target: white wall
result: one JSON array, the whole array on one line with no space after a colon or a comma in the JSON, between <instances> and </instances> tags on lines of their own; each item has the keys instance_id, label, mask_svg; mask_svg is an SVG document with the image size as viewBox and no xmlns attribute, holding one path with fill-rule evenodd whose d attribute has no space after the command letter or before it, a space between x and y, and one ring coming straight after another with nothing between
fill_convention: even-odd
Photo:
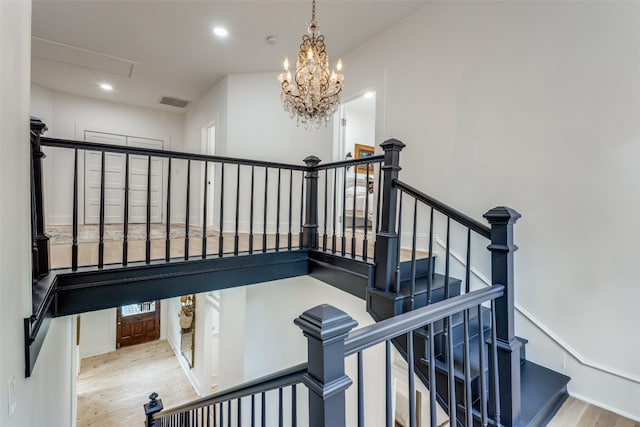
<instances>
[{"instance_id":1,"label":"white wall","mask_svg":"<svg viewBox=\"0 0 640 427\"><path fill-rule=\"evenodd\" d=\"M0 424L4 427L26 427L50 424L72 425L72 401L71 368L75 362L72 344L74 327L70 317L60 318L53 321L37 362L32 377L25 378L23 319L31 315L31 300L29 147L28 131L30 58L31 1L9 2L2 1L0 5L0 96L0 236L0 322L2 329L0 341ZM9 414L8 395L8 384L15 378L16 405L14 414Z\"/></svg>"},{"instance_id":2,"label":"white wall","mask_svg":"<svg viewBox=\"0 0 640 427\"><path fill-rule=\"evenodd\" d=\"M640 4L632 2L434 2L346 56L346 81L359 82L369 78L371 69L384 65L384 77L374 89L384 89L384 97L378 99L378 135L400 139L408 145L401 155L401 179L476 218L496 205L508 205L524 215L515 228L515 239L520 249L516 254L516 302L583 359L619 373L620 377L584 366L520 317L517 333L532 336L527 351L531 359L572 376L569 392L640 420L640 408L632 397L640 395L640 368L636 355L640 350L635 306L640 298L640 288L636 287L640 201L637 194L640 125L636 114L640 109L640 55Z\"/></svg>"},{"instance_id":3,"label":"white wall","mask_svg":"<svg viewBox=\"0 0 640 427\"><path fill-rule=\"evenodd\" d=\"M307 358L307 340L293 321L306 310L324 303L330 304L344 311L356 320L359 328L374 323L366 311L366 305L364 301L308 276L304 276L253 285L242 288L221 291L220 332L220 390L305 362ZM384 352L382 347L366 351L364 357L365 375L367 425L384 425L384 368ZM356 398L356 387L352 385L347 392L348 406L347 425L355 425L354 413ZM347 374L355 381L357 377L355 360L352 356L347 362Z\"/></svg>"},{"instance_id":4,"label":"white wall","mask_svg":"<svg viewBox=\"0 0 640 427\"><path fill-rule=\"evenodd\" d=\"M36 85L32 85L30 114L41 118L47 125L49 129L45 136L59 138L84 140L84 131L86 130L164 140L164 150L183 151L184 123L184 115L100 100L58 92ZM49 224L68 224L72 223L73 153L69 150L60 150L44 148L48 158L44 160L45 194L45 210ZM184 216L184 204L174 203L172 207L172 219L181 220ZM177 162L172 168L174 186L179 186L182 163ZM81 191L79 203L81 224L83 219L83 199ZM83 176L83 156L80 156L80 180Z\"/></svg>"},{"instance_id":5,"label":"white wall","mask_svg":"<svg viewBox=\"0 0 640 427\"><path fill-rule=\"evenodd\" d=\"M274 73L230 74L219 83L205 96L193 104L186 116L185 129L185 151L204 152L203 142L204 128L214 121L216 125L216 154L231 157L303 165L303 159L312 153L326 162L331 161L332 145L332 126L308 130L298 126L284 110L280 100L279 87ZM235 229L236 166L228 165L225 169L224 229L230 231ZM194 164L192 168L191 192L200 197L192 197L190 216L193 223L201 223L202 207L202 167ZM245 232L249 230L249 209L250 167L242 169L239 228ZM264 169L256 168L254 209L256 213L254 224L257 230L262 230L263 224L262 216L263 202L260 196L264 193ZM267 228L269 232L275 232L276 210L276 193L277 171L271 168L269 176L269 194ZM219 230L220 182L221 178L219 169L215 171L214 228ZM282 177L282 196L281 213L283 221L288 214L288 172L284 171ZM299 199L300 173L295 173L294 177L293 206ZM299 216L294 214L292 222L294 230L298 228Z\"/></svg>"}]
</instances>

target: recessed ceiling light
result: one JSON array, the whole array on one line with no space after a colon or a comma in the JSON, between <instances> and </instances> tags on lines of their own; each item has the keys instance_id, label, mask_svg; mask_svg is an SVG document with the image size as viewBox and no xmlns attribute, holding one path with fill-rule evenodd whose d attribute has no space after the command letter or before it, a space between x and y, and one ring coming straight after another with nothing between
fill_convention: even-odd
<instances>
[{"instance_id":1,"label":"recessed ceiling light","mask_svg":"<svg viewBox=\"0 0 640 427\"><path fill-rule=\"evenodd\" d=\"M213 30L213 31L216 36L222 37L226 37L228 34L228 30L222 27L215 27Z\"/></svg>"},{"instance_id":2,"label":"recessed ceiling light","mask_svg":"<svg viewBox=\"0 0 640 427\"><path fill-rule=\"evenodd\" d=\"M375 92L369 91L371 92L367 92L363 95L365 99L371 99L375 96Z\"/></svg>"},{"instance_id":3,"label":"recessed ceiling light","mask_svg":"<svg viewBox=\"0 0 640 427\"><path fill-rule=\"evenodd\" d=\"M105 91L112 91L113 89L113 88L110 84L106 83L101 83L100 86L101 89Z\"/></svg>"}]
</instances>

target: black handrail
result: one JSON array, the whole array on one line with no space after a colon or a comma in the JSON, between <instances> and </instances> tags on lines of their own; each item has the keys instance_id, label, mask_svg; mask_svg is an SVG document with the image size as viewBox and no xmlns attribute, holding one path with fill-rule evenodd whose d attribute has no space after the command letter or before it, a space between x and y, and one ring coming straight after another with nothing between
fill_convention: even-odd
<instances>
[{"instance_id":1,"label":"black handrail","mask_svg":"<svg viewBox=\"0 0 640 427\"><path fill-rule=\"evenodd\" d=\"M412 331L425 325L433 323L447 317L479 305L487 301L501 297L505 288L501 285L494 285L489 287L451 298L408 312L378 322L351 332L345 340L344 344L345 352L345 357L359 352L368 348Z\"/></svg>"},{"instance_id":2,"label":"black handrail","mask_svg":"<svg viewBox=\"0 0 640 427\"><path fill-rule=\"evenodd\" d=\"M371 156L359 159L345 160L327 163L321 164L314 168L317 170L336 168L344 166L350 166L367 164L380 162L384 161L384 155L379 155L375 156Z\"/></svg>"},{"instance_id":3,"label":"black handrail","mask_svg":"<svg viewBox=\"0 0 640 427\"><path fill-rule=\"evenodd\" d=\"M265 161L254 160L220 156L182 152L154 149L125 146L121 146L63 139L41 137L41 145L57 148L62 148L79 149L91 151L104 151L114 153L118 153L168 158L216 162L220 163L250 165L262 167L290 169L304 171L309 170L308 166Z\"/></svg>"},{"instance_id":4,"label":"black handrail","mask_svg":"<svg viewBox=\"0 0 640 427\"><path fill-rule=\"evenodd\" d=\"M261 393L301 383L303 377L307 372L307 364L303 363L271 374L263 377L211 395L165 411L160 412L154 415L152 419L158 419L163 417L186 412L196 409L211 405Z\"/></svg>"},{"instance_id":5,"label":"black handrail","mask_svg":"<svg viewBox=\"0 0 640 427\"><path fill-rule=\"evenodd\" d=\"M406 194L407 194L432 207L460 224L473 230L485 238L490 239L491 237L491 231L489 227L477 221L465 214L435 199L399 180L394 179L391 184Z\"/></svg>"}]
</instances>

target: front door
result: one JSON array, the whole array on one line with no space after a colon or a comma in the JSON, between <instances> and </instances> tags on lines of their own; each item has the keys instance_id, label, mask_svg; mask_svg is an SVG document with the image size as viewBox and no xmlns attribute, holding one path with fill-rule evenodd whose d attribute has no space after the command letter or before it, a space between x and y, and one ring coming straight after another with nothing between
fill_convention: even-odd
<instances>
[{"instance_id":1,"label":"front door","mask_svg":"<svg viewBox=\"0 0 640 427\"><path fill-rule=\"evenodd\" d=\"M159 339L160 335L160 301L153 301L119 307L117 309L116 347L139 344Z\"/></svg>"}]
</instances>

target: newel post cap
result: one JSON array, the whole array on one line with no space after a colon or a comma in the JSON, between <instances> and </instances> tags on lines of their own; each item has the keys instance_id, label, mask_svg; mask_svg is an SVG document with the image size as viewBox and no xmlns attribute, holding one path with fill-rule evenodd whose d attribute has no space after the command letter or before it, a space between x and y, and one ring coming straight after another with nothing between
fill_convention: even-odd
<instances>
[{"instance_id":1,"label":"newel post cap","mask_svg":"<svg viewBox=\"0 0 640 427\"><path fill-rule=\"evenodd\" d=\"M321 159L314 155L310 155L303 159L303 160L307 167L314 167L318 165L321 161Z\"/></svg>"},{"instance_id":2,"label":"newel post cap","mask_svg":"<svg viewBox=\"0 0 640 427\"><path fill-rule=\"evenodd\" d=\"M45 123L43 122L38 118L34 116L30 116L30 130L35 133L35 134L40 135L47 131L48 129Z\"/></svg>"},{"instance_id":3,"label":"newel post cap","mask_svg":"<svg viewBox=\"0 0 640 427\"><path fill-rule=\"evenodd\" d=\"M490 210L483 215L487 220L490 224L514 224L522 215L512 208L502 206L498 206Z\"/></svg>"},{"instance_id":4,"label":"newel post cap","mask_svg":"<svg viewBox=\"0 0 640 427\"><path fill-rule=\"evenodd\" d=\"M352 329L357 326L357 322L346 313L328 304L322 304L306 311L293 321L294 323L301 328L306 336L315 338L324 342L328 342L344 336Z\"/></svg>"},{"instance_id":5,"label":"newel post cap","mask_svg":"<svg viewBox=\"0 0 640 427\"><path fill-rule=\"evenodd\" d=\"M407 146L402 142L394 138L393 138L385 140L382 144L381 142L380 147L385 151L391 150L400 151Z\"/></svg>"}]
</instances>

